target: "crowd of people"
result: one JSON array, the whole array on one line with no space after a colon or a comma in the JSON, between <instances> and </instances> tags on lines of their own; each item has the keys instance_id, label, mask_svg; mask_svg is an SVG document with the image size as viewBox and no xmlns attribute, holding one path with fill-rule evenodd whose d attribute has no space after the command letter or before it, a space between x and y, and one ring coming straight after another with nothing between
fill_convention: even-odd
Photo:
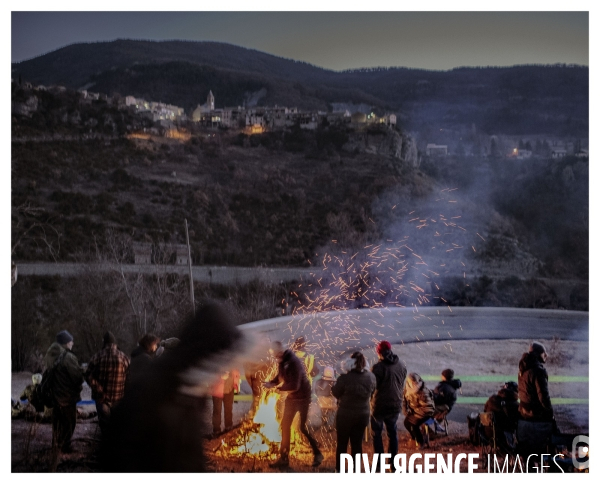
<instances>
[{"instance_id":1,"label":"crowd of people","mask_svg":"<svg viewBox=\"0 0 600 484\"><path fill-rule=\"evenodd\" d=\"M299 413L300 429L313 450L313 466L319 466L325 459L308 425L308 415L314 391L325 421L335 414L336 446L336 471L340 471L340 454L348 452L348 443L352 455L361 454L363 439L370 425L374 453L384 453L383 433L387 433L387 453L393 456L398 453L398 422L401 412L404 416L404 424L417 448L429 445L423 435L424 424L431 426L433 431L444 430L440 425L457 402L457 391L463 386L450 367L441 372L441 380L432 391L417 373L409 372L388 341L380 341L376 348L378 362L371 367L362 352L356 351L341 364L341 373L338 377L333 367L324 367L321 378L312 381L321 373L313 355L307 351L305 337L299 337L289 349L280 342L270 344L270 355L276 363L276 369L268 379L270 365L269 358L244 363L244 374L252 393L252 404L246 418L252 418L258 407L263 389L278 391L283 395L280 422L282 437L278 459L270 465L275 468L287 468L290 464L291 429L295 416ZM44 377L51 383L53 447L64 453L71 452L71 441L76 424L77 409L84 381L90 386L96 407L101 434L109 433L113 411L128 392L132 381L144 377L155 360L179 345L180 340L176 338L161 339L153 334L145 334L129 357L119 349L114 335L109 331L103 335L103 348L94 355L83 370L73 350L74 338L66 329L59 332L45 355L45 375L36 374L22 395L31 401L36 399L36 388L41 387ZM548 389L548 376L544 366L547 356L545 347L535 341L520 360L518 382L508 382L486 402L484 412L493 412L497 428L509 439L520 426L535 425L538 432L540 423L549 433L555 428L553 411ZM240 392L241 373L234 367L224 369L212 382L206 382L212 399L212 430L214 436L233 427L233 405L235 394ZM172 368L174 363L165 363L164 368Z\"/></svg>"}]
</instances>

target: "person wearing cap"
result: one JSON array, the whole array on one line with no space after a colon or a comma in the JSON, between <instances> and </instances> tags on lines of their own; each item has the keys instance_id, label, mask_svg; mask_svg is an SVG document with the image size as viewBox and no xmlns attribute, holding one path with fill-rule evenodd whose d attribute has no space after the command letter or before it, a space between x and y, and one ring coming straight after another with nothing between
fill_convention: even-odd
<instances>
[{"instance_id":1,"label":"person wearing cap","mask_svg":"<svg viewBox=\"0 0 600 484\"><path fill-rule=\"evenodd\" d=\"M322 378L316 381L314 390L317 397L317 402L321 410L322 420L325 424L329 424L332 415L337 407L336 398L333 396L332 389L336 381L335 375L335 371L333 367L328 366L324 368Z\"/></svg>"},{"instance_id":2,"label":"person wearing cap","mask_svg":"<svg viewBox=\"0 0 600 484\"><path fill-rule=\"evenodd\" d=\"M368 364L363 354L357 350L345 363L343 368L348 372L341 375L332 389L332 393L338 400L338 410L336 416L337 445L336 450L336 472L340 472L340 455L347 452L348 441L351 446L351 455L362 454L362 439L370 418L370 401L376 387L376 378L368 369Z\"/></svg>"},{"instance_id":3,"label":"person wearing cap","mask_svg":"<svg viewBox=\"0 0 600 484\"><path fill-rule=\"evenodd\" d=\"M266 389L277 389L282 392L287 392L281 423L282 438L280 448L280 456L278 460L269 466L276 468L282 468L289 467L289 457L292 423L296 414L300 413L300 429L308 441L312 449L314 457L312 466L317 467L322 463L324 456L320 451L316 440L310 433L307 425L308 413L311 400L311 386L304 365L291 349L287 349L279 342L274 342L270 351L278 362L278 374L269 382L262 383Z\"/></svg>"},{"instance_id":4,"label":"person wearing cap","mask_svg":"<svg viewBox=\"0 0 600 484\"><path fill-rule=\"evenodd\" d=\"M314 355L306 351L306 341L304 336L300 336L295 340L294 345L295 350L294 352L297 357L304 363L309 380L312 386L312 379L317 376L320 372L319 368L316 364Z\"/></svg>"},{"instance_id":5,"label":"person wearing cap","mask_svg":"<svg viewBox=\"0 0 600 484\"><path fill-rule=\"evenodd\" d=\"M68 331L62 330L56 336L56 340L47 351L44 360L46 371L53 369L52 390L54 404L52 412L53 448L66 453L71 452L71 439L75 429L77 415L76 404L81 400L80 396L84 379L82 370L76 357L72 350L74 343L73 337Z\"/></svg>"},{"instance_id":6,"label":"person wearing cap","mask_svg":"<svg viewBox=\"0 0 600 484\"><path fill-rule=\"evenodd\" d=\"M434 416L436 431L443 431L439 423L452 409L457 399L456 391L462 387L462 382L458 379L454 379L454 370L447 368L441 372L442 379L434 389L433 391L434 401L436 408L436 412Z\"/></svg>"},{"instance_id":7,"label":"person wearing cap","mask_svg":"<svg viewBox=\"0 0 600 484\"><path fill-rule=\"evenodd\" d=\"M523 354L519 363L518 390L518 395L520 400L519 411L522 419L535 422L549 422L554 421L554 414L548 388L548 375L544 365L547 358L547 353L545 348L540 342L534 342L530 345L529 352Z\"/></svg>"},{"instance_id":8,"label":"person wearing cap","mask_svg":"<svg viewBox=\"0 0 600 484\"><path fill-rule=\"evenodd\" d=\"M404 364L392 350L391 344L384 340L377 345L376 350L380 361L374 365L372 371L376 378L376 390L373 397L372 404L371 426L373 439L374 452L380 454L384 453L382 433L385 425L388 437L388 453L391 454L392 460L398 451L397 421L402 409L403 391L407 370Z\"/></svg>"},{"instance_id":9,"label":"person wearing cap","mask_svg":"<svg viewBox=\"0 0 600 484\"><path fill-rule=\"evenodd\" d=\"M130 362L130 358L118 349L115 336L109 331L103 335L103 349L96 353L89 362L85 375L85 379L92 390L92 397L95 401L101 431L106 432L110 418L111 409L123 398Z\"/></svg>"}]
</instances>

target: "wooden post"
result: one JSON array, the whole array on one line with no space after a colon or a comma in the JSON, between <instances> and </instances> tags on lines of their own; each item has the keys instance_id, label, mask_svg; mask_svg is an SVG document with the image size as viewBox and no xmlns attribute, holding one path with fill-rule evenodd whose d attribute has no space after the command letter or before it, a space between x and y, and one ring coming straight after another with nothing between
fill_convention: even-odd
<instances>
[{"instance_id":1,"label":"wooden post","mask_svg":"<svg viewBox=\"0 0 600 484\"><path fill-rule=\"evenodd\" d=\"M187 219L184 219L185 225L186 235L186 239L188 251L188 263L190 283L190 294L193 312L195 313L195 308L194 291L192 271L191 256L191 250L190 248L189 237Z\"/></svg>"}]
</instances>

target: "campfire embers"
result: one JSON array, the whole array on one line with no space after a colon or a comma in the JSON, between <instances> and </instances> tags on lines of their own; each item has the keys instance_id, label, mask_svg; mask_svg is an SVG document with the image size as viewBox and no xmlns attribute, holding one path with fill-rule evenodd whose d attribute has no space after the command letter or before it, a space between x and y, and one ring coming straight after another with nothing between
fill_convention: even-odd
<instances>
[{"instance_id":1,"label":"campfire embers","mask_svg":"<svg viewBox=\"0 0 600 484\"><path fill-rule=\"evenodd\" d=\"M217 452L223 457L244 456L269 460L275 460L279 454L279 446L281 441L280 418L278 408L281 404L281 393L265 390L253 419L245 420L237 430L224 437ZM292 427L292 448L290 455L298 457L301 455L311 453L310 449L302 440L300 431L296 431L296 421Z\"/></svg>"}]
</instances>

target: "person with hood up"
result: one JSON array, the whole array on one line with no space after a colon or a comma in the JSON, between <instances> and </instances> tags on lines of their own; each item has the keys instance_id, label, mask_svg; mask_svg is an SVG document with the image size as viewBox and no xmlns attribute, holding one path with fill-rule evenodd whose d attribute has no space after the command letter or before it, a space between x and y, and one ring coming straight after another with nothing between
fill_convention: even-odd
<instances>
[{"instance_id":1,"label":"person with hood up","mask_svg":"<svg viewBox=\"0 0 600 484\"><path fill-rule=\"evenodd\" d=\"M504 435L505 441L510 447L514 447L513 435L516 430L519 417L518 386L516 382L506 382L502 388L495 394L489 397L484 407L484 412L492 412L494 415L494 419L497 435Z\"/></svg>"},{"instance_id":2,"label":"person with hood up","mask_svg":"<svg viewBox=\"0 0 600 484\"><path fill-rule=\"evenodd\" d=\"M544 346L538 342L533 342L529 348L529 352L523 354L519 363L518 386L518 395L520 400L519 409L520 419L517 425L517 436L520 452L531 455L543 453L553 433L558 431L548 389L548 375L544 365L548 355Z\"/></svg>"},{"instance_id":3,"label":"person with hood up","mask_svg":"<svg viewBox=\"0 0 600 484\"><path fill-rule=\"evenodd\" d=\"M371 426L373 439L374 452L380 454L384 453L382 434L385 425L388 437L388 452L393 460L398 451L397 421L402 408L402 398L404 385L407 372L406 367L392 351L391 344L384 340L377 345L376 350L380 361L374 365L372 371L376 378L376 389L372 402Z\"/></svg>"},{"instance_id":4,"label":"person with hood up","mask_svg":"<svg viewBox=\"0 0 600 484\"><path fill-rule=\"evenodd\" d=\"M53 376L51 382L51 386L54 402L52 413L52 430L53 448L66 453L71 452L71 439L75 429L77 417L76 403L82 400L80 396L84 379L83 372L75 355L71 350L74 344L73 337L68 331L62 330L56 336L56 341L48 348L44 361L47 370L53 369Z\"/></svg>"},{"instance_id":5,"label":"person with hood up","mask_svg":"<svg viewBox=\"0 0 600 484\"><path fill-rule=\"evenodd\" d=\"M410 373L407 378L404 390L403 407L403 412L405 416L404 425L416 443L417 447L423 446L424 439L420 429L420 426L434 415L435 409L432 391L427 388L424 382L418 374L414 373Z\"/></svg>"},{"instance_id":6,"label":"person with hood up","mask_svg":"<svg viewBox=\"0 0 600 484\"><path fill-rule=\"evenodd\" d=\"M544 365L547 358L547 353L545 348L540 342L533 342L530 346L528 353L524 353L519 361L518 394L520 400L519 411L521 418L527 421L540 422L550 422L554 421L554 414L548 388L548 375Z\"/></svg>"},{"instance_id":7,"label":"person with hood up","mask_svg":"<svg viewBox=\"0 0 600 484\"><path fill-rule=\"evenodd\" d=\"M442 381L440 381L433 391L435 407L437 408L434 416L436 431L443 431L439 423L452 409L457 399L456 391L462 387L462 382L458 379L454 379L454 370L449 368L442 371Z\"/></svg>"},{"instance_id":8,"label":"person with hood up","mask_svg":"<svg viewBox=\"0 0 600 484\"><path fill-rule=\"evenodd\" d=\"M370 410L370 400L376 388L376 379L373 373L368 371L368 364L362 352L354 352L350 359L346 361L344 366L348 373L341 375L331 390L338 401L338 410L336 416L337 446L336 451L336 471L340 473L340 455L347 452L348 440L351 446L351 455L362 454L362 437L369 422Z\"/></svg>"},{"instance_id":9,"label":"person with hood up","mask_svg":"<svg viewBox=\"0 0 600 484\"><path fill-rule=\"evenodd\" d=\"M310 434L307 424L308 413L311 400L311 387L304 364L294 353L291 349L285 349L280 342L274 342L271 351L278 363L278 373L272 381L263 383L264 387L268 389L276 388L280 391L288 392L285 401L281 425L282 438L280 448L280 456L278 460L269 466L276 468L289 467L289 457L292 423L296 414L300 412L300 429L309 442L314 454L313 467L319 466L324 458L318 447L316 439Z\"/></svg>"}]
</instances>

